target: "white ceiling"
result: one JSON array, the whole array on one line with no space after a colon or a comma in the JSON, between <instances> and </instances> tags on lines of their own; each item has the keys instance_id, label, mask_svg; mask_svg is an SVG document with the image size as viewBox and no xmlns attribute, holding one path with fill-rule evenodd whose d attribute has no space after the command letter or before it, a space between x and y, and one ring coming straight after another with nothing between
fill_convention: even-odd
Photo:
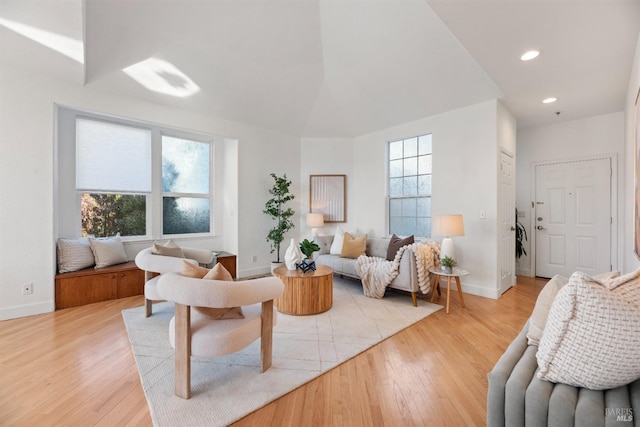
<instances>
[{"instance_id":1,"label":"white ceiling","mask_svg":"<svg viewBox=\"0 0 640 427\"><path fill-rule=\"evenodd\" d=\"M640 24L640 0L631 0L138 0L0 0L0 62L38 70L80 85L308 137L345 137L363 134L498 97L516 117L520 128L614 112L623 110ZM201 91L188 98L177 98L148 91L125 74L122 69L151 57L167 60L196 82ZM13 21L85 42L84 65L7 28ZM543 51L538 59L524 64L518 56L532 47ZM559 98L556 104L543 105L540 100L551 95Z\"/></svg>"}]
</instances>

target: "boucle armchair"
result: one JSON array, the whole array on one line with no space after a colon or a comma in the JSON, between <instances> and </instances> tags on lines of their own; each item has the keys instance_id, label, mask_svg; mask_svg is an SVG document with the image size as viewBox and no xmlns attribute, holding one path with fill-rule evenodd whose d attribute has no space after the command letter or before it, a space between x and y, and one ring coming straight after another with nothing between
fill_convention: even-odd
<instances>
[{"instance_id":1,"label":"boucle armchair","mask_svg":"<svg viewBox=\"0 0 640 427\"><path fill-rule=\"evenodd\" d=\"M149 247L140 251L135 258L135 262L138 268L145 271L145 285L144 289L145 301L145 317L149 317L152 313L152 302L162 300L157 291L157 285L160 275L171 272L181 272L184 260L194 265L203 264L208 264L212 262L214 258L214 254L212 251L194 248L180 248L185 258L156 254L152 253L153 247Z\"/></svg>"},{"instance_id":2,"label":"boucle armchair","mask_svg":"<svg viewBox=\"0 0 640 427\"><path fill-rule=\"evenodd\" d=\"M280 279L273 277L236 281L211 280L186 277L175 273L162 274L158 282L158 293L162 298L175 303L175 315L170 322L169 329L170 344L175 350L175 395L189 400L191 393L191 356L206 357L216 357L236 352L261 338L261 372L266 371L272 364L272 330L276 320L273 300L281 296L285 287ZM222 309L241 306L243 318L216 320L205 314L203 307ZM198 310L191 310L191 306L196 306Z\"/></svg>"}]
</instances>

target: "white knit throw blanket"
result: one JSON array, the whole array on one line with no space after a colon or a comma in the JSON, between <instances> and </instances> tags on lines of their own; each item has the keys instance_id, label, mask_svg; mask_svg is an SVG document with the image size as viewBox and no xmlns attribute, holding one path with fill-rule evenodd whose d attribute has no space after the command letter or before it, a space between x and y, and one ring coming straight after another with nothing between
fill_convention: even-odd
<instances>
[{"instance_id":1,"label":"white knit throw blanket","mask_svg":"<svg viewBox=\"0 0 640 427\"><path fill-rule=\"evenodd\" d=\"M429 292L431 287L429 276L429 269L436 267L439 262L440 248L438 243L430 240L426 242L420 242L404 246L399 249L393 261L389 261L384 258L363 255L358 258L356 264L356 269L361 279L365 296L376 298L382 298L388 285L395 279L399 273L400 261L405 250L409 250L413 251L416 259L416 263L418 283L420 290L425 294Z\"/></svg>"}]
</instances>

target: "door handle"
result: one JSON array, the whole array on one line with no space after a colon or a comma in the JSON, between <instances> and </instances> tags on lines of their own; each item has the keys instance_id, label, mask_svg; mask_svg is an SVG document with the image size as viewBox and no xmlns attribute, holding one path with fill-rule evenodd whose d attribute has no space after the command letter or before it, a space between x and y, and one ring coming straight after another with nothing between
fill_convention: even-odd
<instances>
[{"instance_id":1,"label":"door handle","mask_svg":"<svg viewBox=\"0 0 640 427\"><path fill-rule=\"evenodd\" d=\"M542 226L540 226L540 225L536 227L538 230L546 230L546 228Z\"/></svg>"},{"instance_id":2,"label":"door handle","mask_svg":"<svg viewBox=\"0 0 640 427\"><path fill-rule=\"evenodd\" d=\"M513 226L511 226L510 229L511 231L515 231L517 229Z\"/></svg>"}]
</instances>

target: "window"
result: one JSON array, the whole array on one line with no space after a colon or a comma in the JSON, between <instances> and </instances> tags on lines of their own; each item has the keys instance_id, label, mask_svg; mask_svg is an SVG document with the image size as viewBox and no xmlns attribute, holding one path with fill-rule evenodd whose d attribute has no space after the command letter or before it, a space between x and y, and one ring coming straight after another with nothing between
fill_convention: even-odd
<instances>
[{"instance_id":1,"label":"window","mask_svg":"<svg viewBox=\"0 0 640 427\"><path fill-rule=\"evenodd\" d=\"M168 235L194 233L208 233L210 229L210 157L210 144L166 136L162 136L162 180L163 202L163 234Z\"/></svg>"},{"instance_id":2,"label":"window","mask_svg":"<svg viewBox=\"0 0 640 427\"><path fill-rule=\"evenodd\" d=\"M71 179L75 179L75 190L78 210L82 235L109 236L119 233L130 238L159 238L163 236L193 235L206 235L212 233L213 179L213 144L211 138L193 133L95 115L76 112L63 111L61 117L71 115L74 125L75 137L72 145L75 159ZM61 212L68 212L64 206Z\"/></svg>"},{"instance_id":3,"label":"window","mask_svg":"<svg viewBox=\"0 0 640 427\"><path fill-rule=\"evenodd\" d=\"M412 138L389 142L388 146L389 206L389 233L406 236L412 234L418 237L431 237L431 200L432 178L432 134Z\"/></svg>"}]
</instances>

